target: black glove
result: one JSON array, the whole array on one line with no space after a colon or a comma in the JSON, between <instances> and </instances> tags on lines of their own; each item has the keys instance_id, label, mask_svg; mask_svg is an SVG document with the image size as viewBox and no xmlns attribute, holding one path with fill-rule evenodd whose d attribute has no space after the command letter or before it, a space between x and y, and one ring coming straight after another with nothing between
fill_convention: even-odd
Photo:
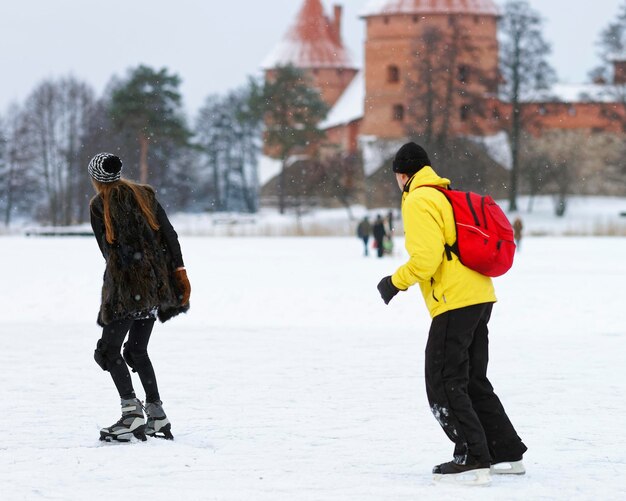
<instances>
[{"instance_id":1,"label":"black glove","mask_svg":"<svg viewBox=\"0 0 626 501\"><path fill-rule=\"evenodd\" d=\"M388 305L391 300L400 290L392 283L391 276L387 276L382 279L379 283L377 287L383 300Z\"/></svg>"}]
</instances>

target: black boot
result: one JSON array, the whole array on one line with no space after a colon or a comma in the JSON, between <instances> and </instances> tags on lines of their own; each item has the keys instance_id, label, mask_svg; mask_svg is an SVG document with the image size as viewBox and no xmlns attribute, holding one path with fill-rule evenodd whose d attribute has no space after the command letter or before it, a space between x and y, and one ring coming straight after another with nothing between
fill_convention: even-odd
<instances>
[{"instance_id":1,"label":"black boot","mask_svg":"<svg viewBox=\"0 0 626 501\"><path fill-rule=\"evenodd\" d=\"M471 462L466 464L459 464L452 461L435 466L433 469L434 480L443 482L467 485L486 485L491 482L490 473L490 463Z\"/></svg>"}]
</instances>

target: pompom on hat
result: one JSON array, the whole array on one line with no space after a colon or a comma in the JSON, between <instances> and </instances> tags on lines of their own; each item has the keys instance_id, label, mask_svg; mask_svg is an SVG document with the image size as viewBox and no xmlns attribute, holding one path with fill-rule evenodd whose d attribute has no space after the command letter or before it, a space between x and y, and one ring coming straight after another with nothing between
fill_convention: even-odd
<instances>
[{"instance_id":1,"label":"pompom on hat","mask_svg":"<svg viewBox=\"0 0 626 501\"><path fill-rule=\"evenodd\" d=\"M121 176L122 162L120 158L110 153L102 152L104 153L99 153L92 158L88 166L88 171L91 177L97 181L104 183L111 183L119 180Z\"/></svg>"},{"instance_id":2,"label":"pompom on hat","mask_svg":"<svg viewBox=\"0 0 626 501\"><path fill-rule=\"evenodd\" d=\"M392 166L393 172L402 174L413 175L423 167L431 165L431 162L426 151L420 146L414 142L410 142L403 145L397 152Z\"/></svg>"}]
</instances>

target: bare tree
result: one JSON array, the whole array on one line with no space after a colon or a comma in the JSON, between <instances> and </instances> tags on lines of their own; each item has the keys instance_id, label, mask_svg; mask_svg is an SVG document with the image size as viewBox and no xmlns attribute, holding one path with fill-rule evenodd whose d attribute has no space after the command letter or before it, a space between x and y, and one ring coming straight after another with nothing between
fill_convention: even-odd
<instances>
[{"instance_id":1,"label":"bare tree","mask_svg":"<svg viewBox=\"0 0 626 501\"><path fill-rule=\"evenodd\" d=\"M4 224L9 227L14 214L31 215L36 207L40 194L39 181L36 170L26 122L26 117L21 108L16 104L12 104L3 118L0 160L0 202L4 204L2 208Z\"/></svg>"},{"instance_id":2,"label":"bare tree","mask_svg":"<svg viewBox=\"0 0 626 501\"><path fill-rule=\"evenodd\" d=\"M556 74L546 59L550 52L550 45L543 39L541 16L524 0L511 0L505 4L505 11L500 25L501 37L501 46L500 67L504 82L501 91L512 107L509 134L512 153L512 166L510 174L509 203L509 211L517 210L518 182L520 166L520 143L522 134L528 124L528 117L524 116L522 105L524 98L536 90L548 88L556 79Z\"/></svg>"},{"instance_id":3,"label":"bare tree","mask_svg":"<svg viewBox=\"0 0 626 501\"><path fill-rule=\"evenodd\" d=\"M490 75L474 63L480 56L479 49L467 28L461 24L455 16L450 16L451 30L444 31L436 27L427 27L421 36L412 41L412 57L413 63L405 81L406 91L408 101L406 129L407 136L411 138L419 138L432 147L442 147L454 134L453 119L459 113L473 133L481 133L481 119L485 116L484 103L488 93L494 94L497 87L496 74Z\"/></svg>"},{"instance_id":4,"label":"bare tree","mask_svg":"<svg viewBox=\"0 0 626 501\"><path fill-rule=\"evenodd\" d=\"M345 153L339 152L321 161L321 171L322 175L317 184L324 195L334 198L347 210L350 220L354 219L351 208L353 204L357 202L359 191L362 187L363 179L363 170L361 160L357 154Z\"/></svg>"},{"instance_id":5,"label":"bare tree","mask_svg":"<svg viewBox=\"0 0 626 501\"><path fill-rule=\"evenodd\" d=\"M583 173L583 164L587 162L593 163L598 161L585 153L589 143L589 138L585 131L575 130L549 130L539 137L530 139L525 143L523 159L526 163L525 169L535 170L535 177L529 180L535 194L540 190L545 193L555 195L555 215L562 216L566 213L568 199L571 194L582 191L581 180L585 177Z\"/></svg>"},{"instance_id":6,"label":"bare tree","mask_svg":"<svg viewBox=\"0 0 626 501\"><path fill-rule=\"evenodd\" d=\"M619 12L615 19L608 24L601 33L598 42L599 54L603 63L594 69L589 75L595 80L605 83L605 93L611 102L617 105L611 109L606 106L600 111L612 120L620 123L622 132L626 134L626 0L619 6ZM624 172L626 175L626 166Z\"/></svg>"},{"instance_id":7,"label":"bare tree","mask_svg":"<svg viewBox=\"0 0 626 501\"><path fill-rule=\"evenodd\" d=\"M76 186L82 184L81 179L87 175L80 159L81 142L87 126L94 100L94 94L90 87L72 77L56 80L47 80L38 85L28 98L24 107L24 120L32 157L36 170L41 176L48 207L47 218L52 224L72 224L78 211L76 207L81 199L77 194Z\"/></svg>"}]
</instances>

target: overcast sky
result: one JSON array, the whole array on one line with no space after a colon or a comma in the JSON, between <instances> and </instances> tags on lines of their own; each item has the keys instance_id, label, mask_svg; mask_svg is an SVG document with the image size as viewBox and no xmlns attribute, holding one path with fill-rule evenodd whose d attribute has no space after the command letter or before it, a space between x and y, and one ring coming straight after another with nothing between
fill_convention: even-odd
<instances>
[{"instance_id":1,"label":"overcast sky","mask_svg":"<svg viewBox=\"0 0 626 501\"><path fill-rule=\"evenodd\" d=\"M99 95L113 74L123 76L128 68L142 63L158 68L165 66L184 80L181 88L188 111L194 114L209 94L224 92L245 82L247 75L255 74L261 61L285 33L304 0L110 0L106 2L83 0L0 0L0 114L13 101L22 102L41 79L71 75L90 83ZM545 17L544 36L553 46L551 60L562 82L579 83L586 81L588 71L598 64L596 43L601 30L616 18L619 8L626 0L530 0L530 4ZM344 39L358 64L362 66L364 23L357 17L369 0L323 0L329 13L333 3L344 4Z\"/></svg>"}]
</instances>

